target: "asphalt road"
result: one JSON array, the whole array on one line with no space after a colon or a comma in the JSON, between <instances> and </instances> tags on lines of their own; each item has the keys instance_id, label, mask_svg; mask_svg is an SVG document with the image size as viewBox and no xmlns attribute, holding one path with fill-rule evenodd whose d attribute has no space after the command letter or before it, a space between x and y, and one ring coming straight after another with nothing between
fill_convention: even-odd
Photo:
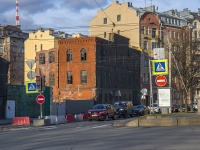
<instances>
[{"instance_id":1,"label":"asphalt road","mask_svg":"<svg viewBox=\"0 0 200 150\"><path fill-rule=\"evenodd\" d=\"M33 127L11 128L0 132L0 150L12 150L10 149L19 150L83 150L146 150L200 150L200 126L192 127L159 127L145 128L137 127L139 128L123 127L113 127L112 125L114 121L110 120L111 121L89 121L70 123L60 125L41 127Z\"/></svg>"}]
</instances>

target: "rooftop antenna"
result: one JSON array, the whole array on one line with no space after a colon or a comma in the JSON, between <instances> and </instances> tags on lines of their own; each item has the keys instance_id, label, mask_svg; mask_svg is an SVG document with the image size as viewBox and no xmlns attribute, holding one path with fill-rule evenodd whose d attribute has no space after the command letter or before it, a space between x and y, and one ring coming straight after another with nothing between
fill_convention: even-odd
<instances>
[{"instance_id":1,"label":"rooftop antenna","mask_svg":"<svg viewBox=\"0 0 200 150\"><path fill-rule=\"evenodd\" d=\"M19 23L19 15L18 4L18 0L16 0L16 26L20 26Z\"/></svg>"}]
</instances>

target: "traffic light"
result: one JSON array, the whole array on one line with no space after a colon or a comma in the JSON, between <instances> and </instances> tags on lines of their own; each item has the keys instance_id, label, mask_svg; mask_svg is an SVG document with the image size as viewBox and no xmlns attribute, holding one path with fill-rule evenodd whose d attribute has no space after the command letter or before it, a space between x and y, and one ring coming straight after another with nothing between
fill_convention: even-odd
<instances>
[{"instance_id":1,"label":"traffic light","mask_svg":"<svg viewBox=\"0 0 200 150\"><path fill-rule=\"evenodd\" d=\"M37 90L42 91L46 90L45 89L45 76L36 76L36 82Z\"/></svg>"}]
</instances>

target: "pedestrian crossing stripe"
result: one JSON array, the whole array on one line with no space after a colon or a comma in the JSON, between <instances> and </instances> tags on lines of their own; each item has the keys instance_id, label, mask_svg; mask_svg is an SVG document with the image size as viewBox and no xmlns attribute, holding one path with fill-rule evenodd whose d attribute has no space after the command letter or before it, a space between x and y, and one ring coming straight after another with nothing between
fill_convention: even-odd
<instances>
[{"instance_id":1,"label":"pedestrian crossing stripe","mask_svg":"<svg viewBox=\"0 0 200 150\"><path fill-rule=\"evenodd\" d=\"M167 59L163 59L161 60L152 60L152 75L167 75L168 73L168 60Z\"/></svg>"},{"instance_id":2,"label":"pedestrian crossing stripe","mask_svg":"<svg viewBox=\"0 0 200 150\"><path fill-rule=\"evenodd\" d=\"M34 93L38 93L36 82L37 81L27 81L26 84L26 93L29 94Z\"/></svg>"}]
</instances>

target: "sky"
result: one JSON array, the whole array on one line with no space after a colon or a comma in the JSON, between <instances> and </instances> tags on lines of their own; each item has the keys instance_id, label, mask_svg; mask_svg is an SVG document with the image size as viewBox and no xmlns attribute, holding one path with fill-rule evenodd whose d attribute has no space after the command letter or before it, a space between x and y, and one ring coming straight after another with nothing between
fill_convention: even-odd
<instances>
[{"instance_id":1,"label":"sky","mask_svg":"<svg viewBox=\"0 0 200 150\"><path fill-rule=\"evenodd\" d=\"M89 22L97 15L97 11L103 9L107 8L112 2L117 0L19 0L19 13L21 29L24 31L31 31L36 30L39 28L51 28L57 31L63 31L70 34L75 33L79 33L87 35L89 34L88 29L89 31ZM132 2L133 7L139 7L137 8L148 6L155 5L156 9L158 6L158 12L168 11L169 10L176 9L179 11L187 8L193 12L197 12L200 7L200 0L118 0L119 3L128 2ZM16 7L16 0L0 0L0 25L15 25Z\"/></svg>"}]
</instances>

